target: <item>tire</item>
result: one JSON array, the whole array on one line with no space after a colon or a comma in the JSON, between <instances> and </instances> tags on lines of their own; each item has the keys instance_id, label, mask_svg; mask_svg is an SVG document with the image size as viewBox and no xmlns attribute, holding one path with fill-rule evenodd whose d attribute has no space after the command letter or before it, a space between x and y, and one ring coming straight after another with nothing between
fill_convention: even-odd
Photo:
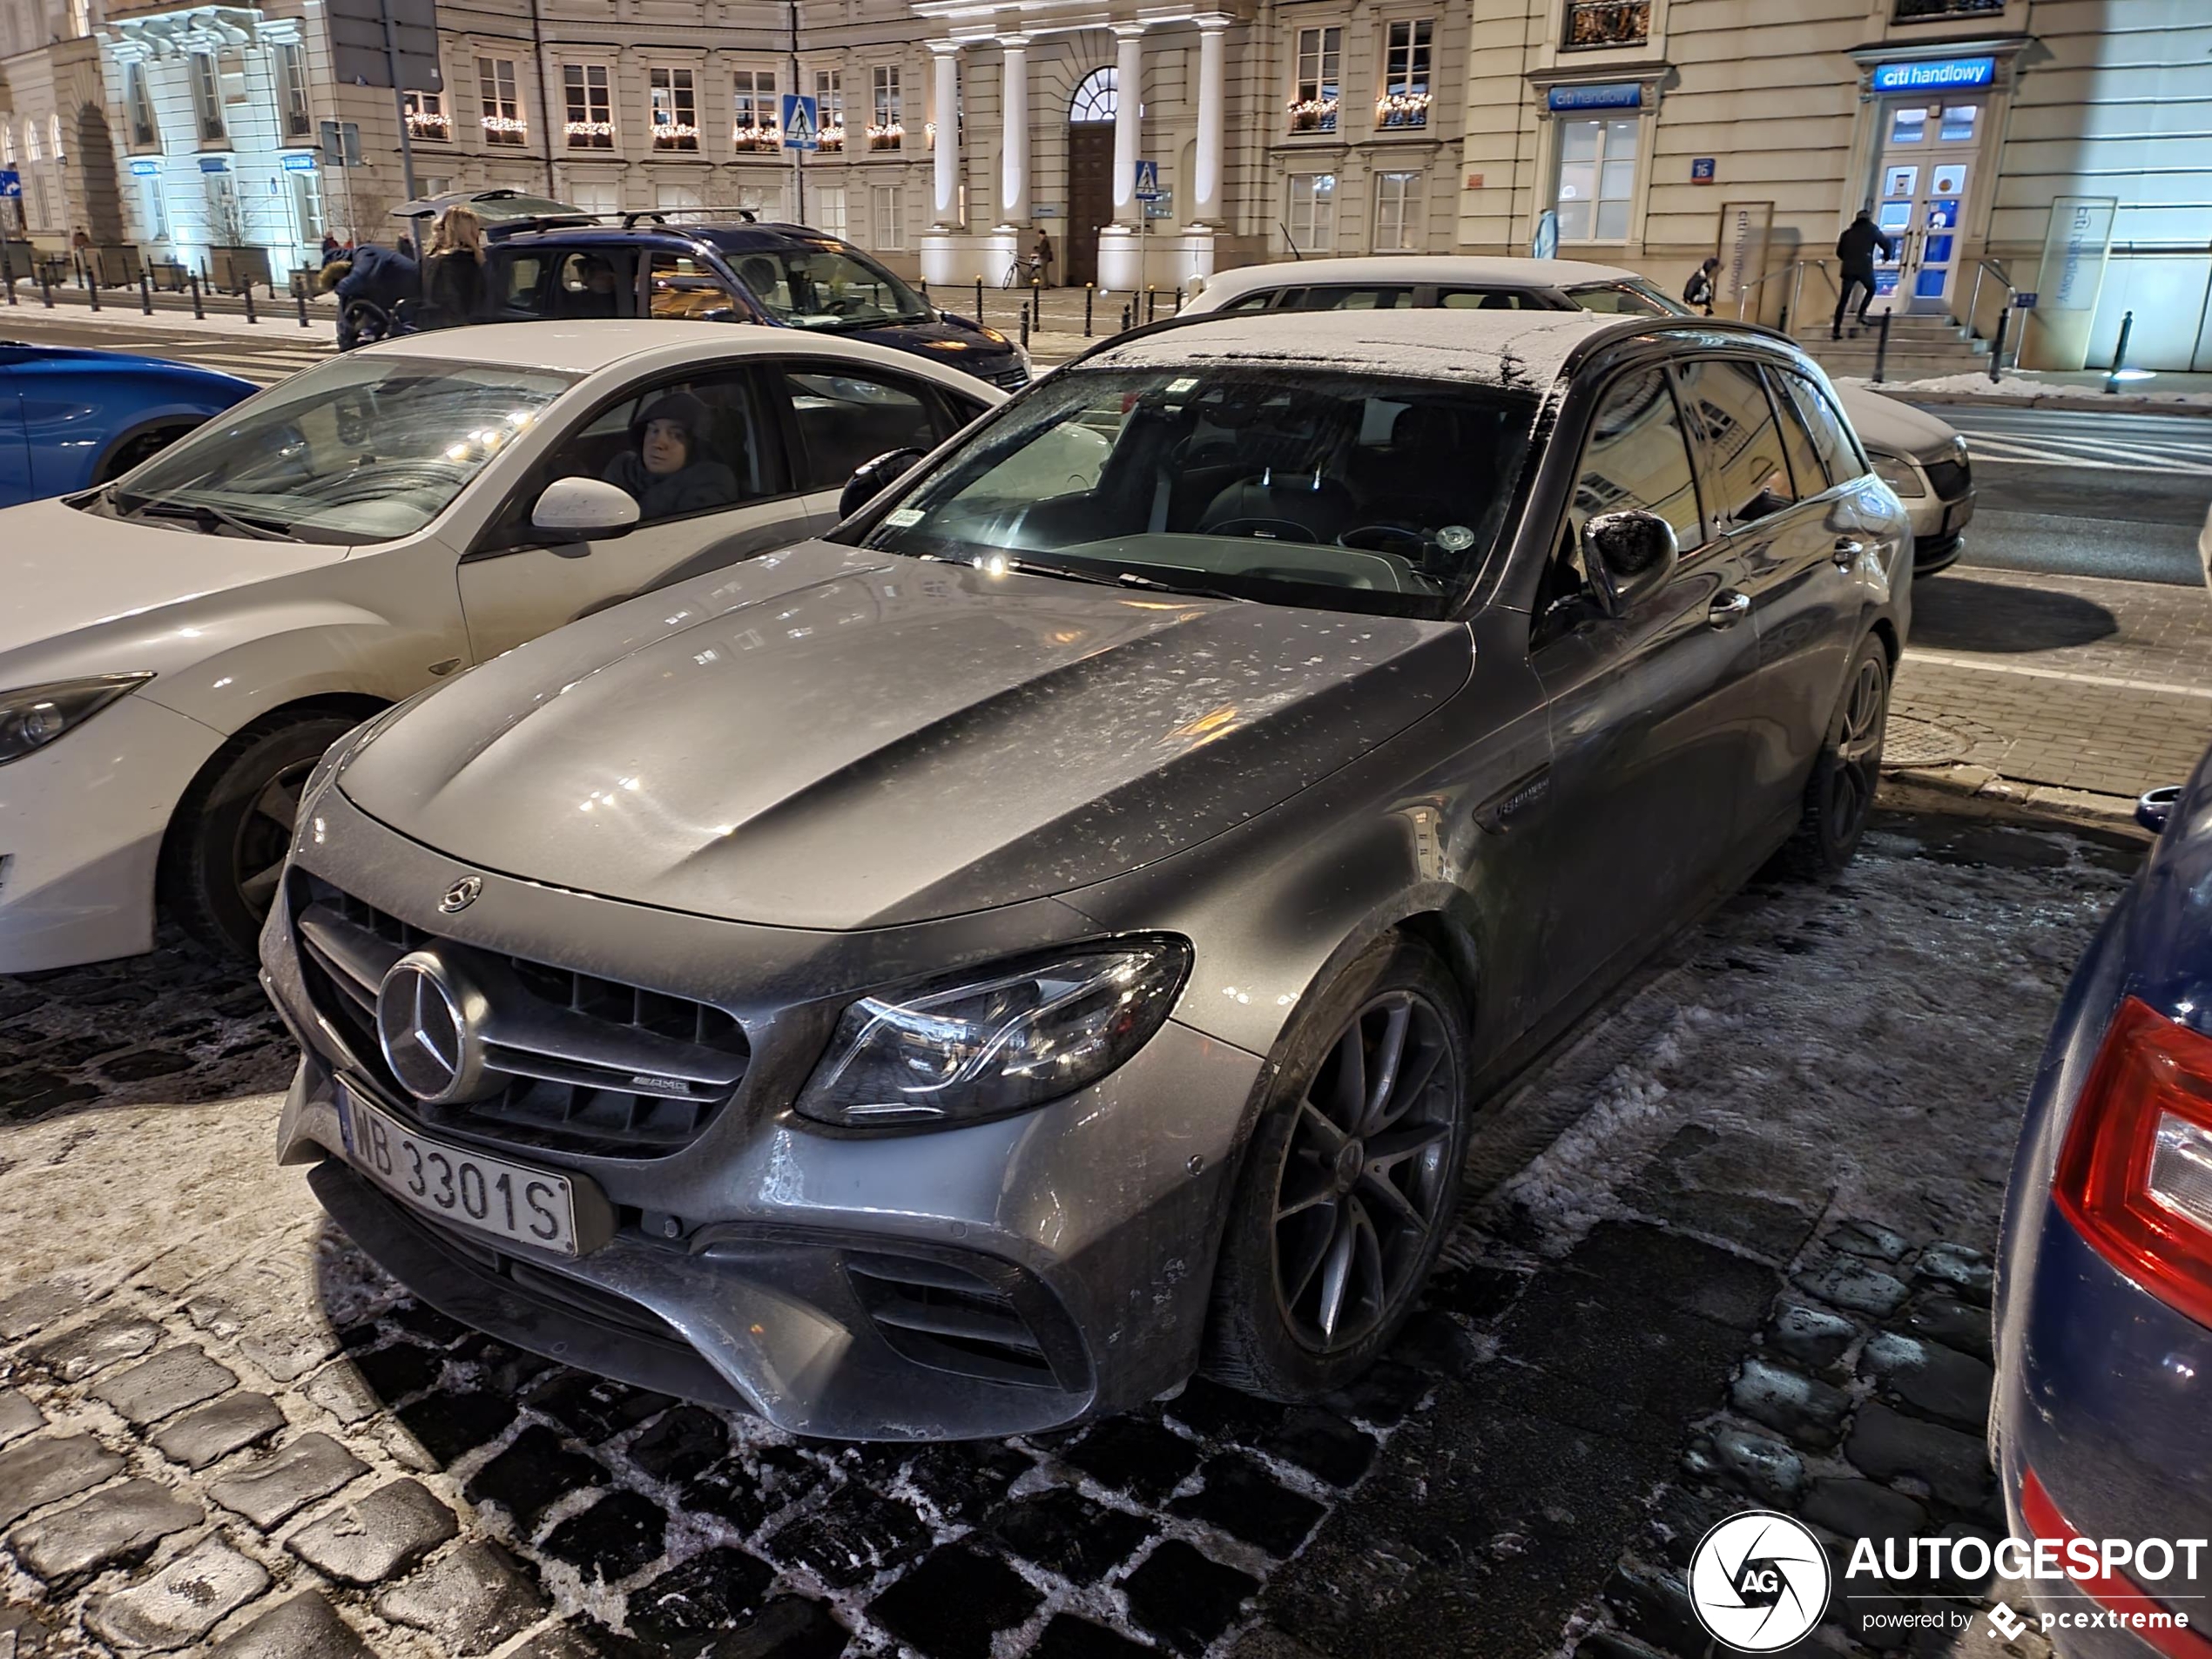
<instances>
[{"instance_id":1,"label":"tire","mask_svg":"<svg viewBox=\"0 0 2212 1659\"><path fill-rule=\"evenodd\" d=\"M124 442L102 461L92 481L95 485L108 483L127 473L187 434L192 428L181 426L141 433Z\"/></svg>"},{"instance_id":2,"label":"tire","mask_svg":"<svg viewBox=\"0 0 2212 1659\"><path fill-rule=\"evenodd\" d=\"M1433 951L1414 940L1379 940L1323 993L1288 1044L1267 1104L1245 1152L1216 1272L1202 1370L1226 1386L1284 1402L1312 1399L1348 1384L1384 1351L1412 1311L1454 1220L1469 1132L1467 1015L1460 989ZM1355 1042L1361 1059L1360 1088L1348 1092L1345 1059ZM1394 1030L1399 1064L1374 1067L1390 1050ZM1377 1069L1387 1070L1392 1082L1379 1096Z\"/></svg>"},{"instance_id":3,"label":"tire","mask_svg":"<svg viewBox=\"0 0 2212 1659\"><path fill-rule=\"evenodd\" d=\"M260 927L267 914L290 838L300 791L314 765L333 742L360 723L354 715L315 712L273 717L235 733L207 762L179 802L164 841L158 892L165 909L197 941L219 955L250 961L256 956Z\"/></svg>"},{"instance_id":4,"label":"tire","mask_svg":"<svg viewBox=\"0 0 2212 1659\"><path fill-rule=\"evenodd\" d=\"M1878 781L1891 685L1891 666L1884 642L1870 634L1855 654L1825 739L1809 778L1798 829L1783 852L1785 863L1794 874L1817 880L1840 872L1853 858L1871 813Z\"/></svg>"}]
</instances>

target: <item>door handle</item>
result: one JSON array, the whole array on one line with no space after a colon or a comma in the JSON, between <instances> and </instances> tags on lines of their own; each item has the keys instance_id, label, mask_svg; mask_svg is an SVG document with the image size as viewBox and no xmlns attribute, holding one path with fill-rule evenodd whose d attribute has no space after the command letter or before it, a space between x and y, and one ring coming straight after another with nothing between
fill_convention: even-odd
<instances>
[{"instance_id":1,"label":"door handle","mask_svg":"<svg viewBox=\"0 0 2212 1659\"><path fill-rule=\"evenodd\" d=\"M1725 590L1712 601L1708 612L1709 624L1716 629L1726 628L1733 625L1750 614L1753 602L1749 595L1738 590Z\"/></svg>"},{"instance_id":2,"label":"door handle","mask_svg":"<svg viewBox=\"0 0 2212 1659\"><path fill-rule=\"evenodd\" d=\"M1848 569L1866 550L1865 543L1848 536L1837 538L1833 545L1832 555L1838 568Z\"/></svg>"}]
</instances>

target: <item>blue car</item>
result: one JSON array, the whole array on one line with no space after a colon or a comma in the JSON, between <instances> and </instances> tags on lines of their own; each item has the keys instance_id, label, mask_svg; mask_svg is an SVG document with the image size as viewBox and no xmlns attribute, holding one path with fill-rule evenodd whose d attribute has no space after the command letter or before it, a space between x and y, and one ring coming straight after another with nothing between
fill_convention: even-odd
<instances>
[{"instance_id":1,"label":"blue car","mask_svg":"<svg viewBox=\"0 0 2212 1659\"><path fill-rule=\"evenodd\" d=\"M77 490L118 477L206 420L254 394L260 388L244 379L178 362L98 349L41 346L0 341L0 507Z\"/></svg>"},{"instance_id":2,"label":"blue car","mask_svg":"<svg viewBox=\"0 0 2212 1659\"><path fill-rule=\"evenodd\" d=\"M2001 1243L1998 1304L1998 1383L1993 1433L2012 1529L2020 1538L2097 1544L2093 1572L2038 1581L2032 1588L2049 1639L2063 1659L2212 1659L2212 1549L2183 1550L2180 1541L2212 1539L2212 754L2185 786L2146 795L2136 814L2160 839L2076 970L2039 1070L2011 1178Z\"/></svg>"}]
</instances>

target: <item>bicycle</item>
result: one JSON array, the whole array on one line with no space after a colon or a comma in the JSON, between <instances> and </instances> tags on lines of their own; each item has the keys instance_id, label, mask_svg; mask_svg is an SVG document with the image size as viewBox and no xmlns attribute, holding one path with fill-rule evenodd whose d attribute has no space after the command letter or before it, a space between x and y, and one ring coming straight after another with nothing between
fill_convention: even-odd
<instances>
[{"instance_id":1,"label":"bicycle","mask_svg":"<svg viewBox=\"0 0 2212 1659\"><path fill-rule=\"evenodd\" d=\"M1002 290L1011 290L1029 286L1031 282L1041 280L1044 262L1035 256L1022 256L1015 259L1009 266L1001 279L1001 287Z\"/></svg>"}]
</instances>

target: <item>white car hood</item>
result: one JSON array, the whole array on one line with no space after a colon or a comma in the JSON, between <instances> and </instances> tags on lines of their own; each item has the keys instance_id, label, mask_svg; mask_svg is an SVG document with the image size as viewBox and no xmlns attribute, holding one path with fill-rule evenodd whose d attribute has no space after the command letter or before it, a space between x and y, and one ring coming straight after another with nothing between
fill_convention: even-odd
<instances>
[{"instance_id":1,"label":"white car hood","mask_svg":"<svg viewBox=\"0 0 2212 1659\"><path fill-rule=\"evenodd\" d=\"M1937 416L1884 395L1862 387L1838 384L1835 388L1844 413L1864 444L1870 448L1898 455L1927 455L1950 448L1957 429Z\"/></svg>"},{"instance_id":2,"label":"white car hood","mask_svg":"<svg viewBox=\"0 0 2212 1659\"><path fill-rule=\"evenodd\" d=\"M347 547L199 534L189 526L125 523L70 509L56 497L0 510L0 587L8 599L0 608L0 689L19 683L5 664L15 653L79 632L214 593L338 562L349 551Z\"/></svg>"}]
</instances>

